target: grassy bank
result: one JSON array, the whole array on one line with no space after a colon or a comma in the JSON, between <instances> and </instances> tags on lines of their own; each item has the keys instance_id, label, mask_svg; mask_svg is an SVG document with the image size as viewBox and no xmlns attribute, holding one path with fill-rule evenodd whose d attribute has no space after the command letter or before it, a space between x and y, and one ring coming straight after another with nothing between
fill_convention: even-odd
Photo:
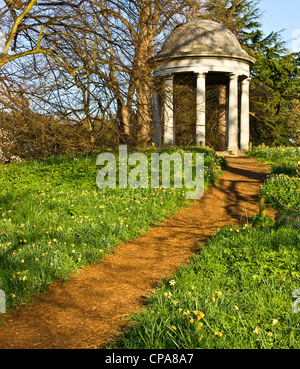
<instances>
[{"instance_id":1,"label":"grassy bank","mask_svg":"<svg viewBox=\"0 0 300 369\"><path fill-rule=\"evenodd\" d=\"M137 237L181 207L189 204L185 197L185 189L165 189L161 187L157 189L99 189L96 185L96 177L99 167L95 165L98 153L87 156L79 155L73 157L64 156L0 166L0 288L6 292L7 308L15 307L22 303L27 303L44 291L54 280L66 280L80 268L91 263L98 262L108 253L112 252L117 244ZM190 149L191 152L205 152L205 183L206 187L214 183L220 174L225 161L216 157L213 151L204 149ZM145 150L148 156L155 150ZM183 153L182 149L172 151Z\"/></svg>"},{"instance_id":2,"label":"grassy bank","mask_svg":"<svg viewBox=\"0 0 300 369\"><path fill-rule=\"evenodd\" d=\"M188 266L183 267L171 278L162 282L150 297L148 306L137 315L131 318L131 327L111 348L152 349L258 349L281 348L285 349L300 348L300 329L299 316L292 311L292 292L300 287L300 230L284 226L274 229L272 220L268 218L256 219L257 226L249 224L239 227L220 230L194 258ZM299 177L297 171L299 156L299 148L284 148L270 149L265 147L256 149L250 154L270 166L271 174L261 190L268 204L281 210L299 208Z\"/></svg>"},{"instance_id":3,"label":"grassy bank","mask_svg":"<svg viewBox=\"0 0 300 369\"><path fill-rule=\"evenodd\" d=\"M267 204L278 210L294 211L299 212L300 210L300 179L299 175L300 169L299 165L300 159L300 147L291 147L287 148L283 147L272 148L264 147L256 147L250 154L251 156L256 158L266 165L270 167L271 174L265 183L262 189L261 194L265 197Z\"/></svg>"},{"instance_id":4,"label":"grassy bank","mask_svg":"<svg viewBox=\"0 0 300 369\"><path fill-rule=\"evenodd\" d=\"M193 260L188 266L180 268L172 278L162 282L150 299L148 307L132 318L132 327L114 347L132 349L237 349L300 348L300 328L299 317L292 312L292 304L291 293L300 287L300 259L299 255L300 235L296 230L284 229L277 230L261 228L243 227L225 229L219 232Z\"/></svg>"}]
</instances>

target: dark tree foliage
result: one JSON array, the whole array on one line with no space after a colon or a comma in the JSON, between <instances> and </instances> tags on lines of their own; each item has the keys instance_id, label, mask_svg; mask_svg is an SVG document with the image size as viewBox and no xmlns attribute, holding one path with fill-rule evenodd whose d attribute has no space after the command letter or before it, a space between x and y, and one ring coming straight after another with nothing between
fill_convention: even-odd
<instances>
[{"instance_id":1,"label":"dark tree foliage","mask_svg":"<svg viewBox=\"0 0 300 369\"><path fill-rule=\"evenodd\" d=\"M261 29L259 2L252 0L207 0L204 5L206 13L204 17L220 22L235 34L247 52L256 58L256 63L251 72L251 139L254 145L264 143L270 145L290 144L295 143L299 145L300 119L300 82L299 77L300 53L291 53L287 50L286 45L282 40L280 32L273 32L269 35L264 35Z\"/></svg>"}]
</instances>

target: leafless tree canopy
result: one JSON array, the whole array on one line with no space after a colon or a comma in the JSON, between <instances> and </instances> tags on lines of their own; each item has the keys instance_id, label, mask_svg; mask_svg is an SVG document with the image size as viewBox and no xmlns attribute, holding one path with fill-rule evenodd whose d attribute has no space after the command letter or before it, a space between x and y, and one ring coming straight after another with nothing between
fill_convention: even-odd
<instances>
[{"instance_id":1,"label":"leafless tree canopy","mask_svg":"<svg viewBox=\"0 0 300 369\"><path fill-rule=\"evenodd\" d=\"M33 130L32 121L39 121L41 125L59 121L62 127L75 127L86 132L91 149L100 143L104 145L126 142L142 145L147 144L151 136L151 78L152 70L151 59L160 46L161 42L176 24L188 21L199 14L201 10L201 2L188 0L75 0L71 1L37 0L24 1L20 0L6 0L1 2L0 16L1 22L0 86L1 90L0 105L2 112L2 124L16 124L16 115L20 124L20 116L32 120L24 124Z\"/></svg>"}]
</instances>

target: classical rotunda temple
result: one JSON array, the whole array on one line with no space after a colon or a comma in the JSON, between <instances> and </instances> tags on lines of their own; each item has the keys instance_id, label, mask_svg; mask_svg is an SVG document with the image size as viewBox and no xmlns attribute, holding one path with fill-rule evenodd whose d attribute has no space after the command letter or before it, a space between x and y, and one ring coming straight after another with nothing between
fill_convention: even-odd
<instances>
[{"instance_id":1,"label":"classical rotunda temple","mask_svg":"<svg viewBox=\"0 0 300 369\"><path fill-rule=\"evenodd\" d=\"M177 26L166 40L155 58L156 63L153 75L154 81L160 81L160 85L163 86L163 93L153 92L153 141L157 146L178 144L175 133L177 123L174 118L175 105L180 104L180 100L174 103L174 89L176 78L189 75L194 79L195 101L194 107L195 111L195 120L193 127L193 140L196 145L206 145L207 115L207 91L208 85L223 85L223 91L225 104L224 135L224 149L233 154L249 150L249 94L250 68L255 64L255 59L247 54L242 48L237 38L230 30L218 23L208 20L198 20L183 25Z\"/></svg>"}]
</instances>

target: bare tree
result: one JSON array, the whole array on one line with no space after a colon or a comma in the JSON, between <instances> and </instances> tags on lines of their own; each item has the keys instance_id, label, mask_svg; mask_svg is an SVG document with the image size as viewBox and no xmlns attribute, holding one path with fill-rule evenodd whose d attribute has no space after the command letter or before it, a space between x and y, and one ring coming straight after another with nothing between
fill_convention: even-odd
<instances>
[{"instance_id":1,"label":"bare tree","mask_svg":"<svg viewBox=\"0 0 300 369\"><path fill-rule=\"evenodd\" d=\"M3 83L11 81L5 85L15 91L19 85L26 85L22 93L26 95L31 109L71 121L78 122L86 126L91 133L91 142L95 141L95 127L101 122L114 121L119 133L119 139L124 142L133 141L140 145L146 145L151 136L151 116L152 66L150 61L160 45L163 38L176 24L190 20L191 16L198 16L202 2L191 0L85 0L65 1L43 0L19 1L7 0L1 9L0 18L5 37L3 51L0 57L0 65Z\"/></svg>"},{"instance_id":2,"label":"bare tree","mask_svg":"<svg viewBox=\"0 0 300 369\"><path fill-rule=\"evenodd\" d=\"M170 0L159 1L155 0L126 0L122 1L110 0L101 0L93 3L93 7L101 6L101 12L94 12L102 17L99 21L102 26L102 36L108 44L107 53L109 85L116 96L118 116L125 135L133 137L139 145L146 145L151 136L151 116L152 66L150 62L160 45L163 34L167 33L177 24L186 21L191 14L199 14L201 2L186 0L182 1Z\"/></svg>"},{"instance_id":3,"label":"bare tree","mask_svg":"<svg viewBox=\"0 0 300 369\"><path fill-rule=\"evenodd\" d=\"M1 25L4 36L3 48L0 57L0 68L9 62L29 55L38 54L43 54L51 57L64 68L73 74L83 66L75 65L65 58L65 56L58 51L56 47L60 37L67 34L69 29L75 26L69 22L72 13L75 9L78 14L86 0L62 1L49 0L45 2L34 0L27 1L15 0L4 0L5 5L1 6L0 13Z\"/></svg>"}]
</instances>

